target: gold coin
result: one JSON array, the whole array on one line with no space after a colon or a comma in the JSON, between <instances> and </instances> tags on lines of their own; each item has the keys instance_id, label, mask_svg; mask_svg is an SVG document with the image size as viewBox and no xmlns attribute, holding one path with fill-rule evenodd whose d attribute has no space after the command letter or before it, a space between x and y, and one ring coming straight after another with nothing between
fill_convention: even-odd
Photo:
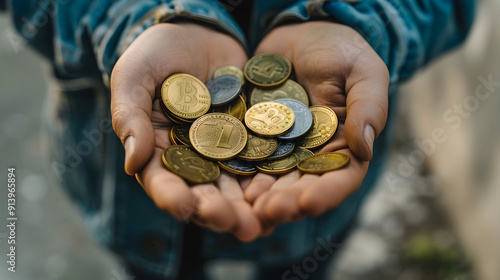
<instances>
[{"instance_id":1,"label":"gold coin","mask_svg":"<svg viewBox=\"0 0 500 280\"><path fill-rule=\"evenodd\" d=\"M228 74L231 75L237 76L241 81L243 86L245 82L245 80L244 75L242 70L235 66L225 66L220 68L219 68L215 71L213 76L214 78L219 76Z\"/></svg>"},{"instance_id":2,"label":"gold coin","mask_svg":"<svg viewBox=\"0 0 500 280\"><path fill-rule=\"evenodd\" d=\"M162 160L165 166L171 171L186 180L193 183L207 183L216 180L220 174L220 170L217 164L208 160L201 158L196 152L190 148L185 146L170 146L165 149L162 154Z\"/></svg>"},{"instance_id":3,"label":"gold coin","mask_svg":"<svg viewBox=\"0 0 500 280\"><path fill-rule=\"evenodd\" d=\"M285 158L279 160L271 161L264 161L256 165L257 168L260 172L268 174L283 174L291 171L297 166L298 162L298 158L295 154L291 154L291 155Z\"/></svg>"},{"instance_id":4,"label":"gold coin","mask_svg":"<svg viewBox=\"0 0 500 280\"><path fill-rule=\"evenodd\" d=\"M238 154L238 158L249 161L257 161L262 160L272 155L276 150L278 146L277 138L268 138L256 136L248 132L248 139L244 149Z\"/></svg>"},{"instance_id":5,"label":"gold coin","mask_svg":"<svg viewBox=\"0 0 500 280\"><path fill-rule=\"evenodd\" d=\"M190 125L174 125L172 129L171 130L172 135L175 141L176 142L180 145L192 146L189 139L189 135Z\"/></svg>"},{"instance_id":6,"label":"gold coin","mask_svg":"<svg viewBox=\"0 0 500 280\"><path fill-rule=\"evenodd\" d=\"M244 68L244 74L246 78L252 83L258 86L266 87L279 85L280 84L287 80L291 73L292 66L289 60L285 57L280 55L274 54L262 54L252 57L246 64Z\"/></svg>"},{"instance_id":7,"label":"gold coin","mask_svg":"<svg viewBox=\"0 0 500 280\"><path fill-rule=\"evenodd\" d=\"M311 151L307 149L299 147L295 147L294 151L292 152L298 157L299 161L300 161L304 159L308 158L315 155L314 154L312 151Z\"/></svg>"},{"instance_id":8,"label":"gold coin","mask_svg":"<svg viewBox=\"0 0 500 280\"><path fill-rule=\"evenodd\" d=\"M212 107L212 112L216 112L225 113L235 117L241 121L243 121L247 108L243 99L242 95L238 95L240 96L234 100L230 103L226 105L218 107Z\"/></svg>"},{"instance_id":9,"label":"gold coin","mask_svg":"<svg viewBox=\"0 0 500 280\"><path fill-rule=\"evenodd\" d=\"M267 136L278 136L283 134L293 127L295 119L294 113L289 107L277 102L269 101L271 102L263 102L256 104L247 110L245 117L245 124L249 129L257 134Z\"/></svg>"},{"instance_id":10,"label":"gold coin","mask_svg":"<svg viewBox=\"0 0 500 280\"><path fill-rule=\"evenodd\" d=\"M195 120L188 120L180 118L167 111L165 112L164 112L170 120L171 120L175 123L183 125L186 124L191 123Z\"/></svg>"},{"instance_id":11,"label":"gold coin","mask_svg":"<svg viewBox=\"0 0 500 280\"><path fill-rule=\"evenodd\" d=\"M178 145L178 143L177 143L173 134L173 129L170 129L169 135L169 139L172 145Z\"/></svg>"},{"instance_id":12,"label":"gold coin","mask_svg":"<svg viewBox=\"0 0 500 280\"><path fill-rule=\"evenodd\" d=\"M189 133L189 138L194 149L202 155L210 159L217 160L227 160L233 158L244 149L247 141L247 132L243 123L236 118L227 114L221 113L210 113L198 118L191 126Z\"/></svg>"},{"instance_id":13,"label":"gold coin","mask_svg":"<svg viewBox=\"0 0 500 280\"><path fill-rule=\"evenodd\" d=\"M252 106L260 102L271 101L288 98L296 100L305 104L308 108L309 106L308 94L302 86L296 82L292 80L288 80L284 83L276 87L268 88L263 88L255 87L252 91L250 97L250 102L251 106Z\"/></svg>"},{"instance_id":14,"label":"gold coin","mask_svg":"<svg viewBox=\"0 0 500 280\"><path fill-rule=\"evenodd\" d=\"M206 86L200 80L193 76L188 74L175 74L168 77L162 84L161 93L162 100L166 108L171 114L183 119L193 120L207 113L211 104L211 99L210 94Z\"/></svg>"},{"instance_id":15,"label":"gold coin","mask_svg":"<svg viewBox=\"0 0 500 280\"><path fill-rule=\"evenodd\" d=\"M242 93L240 95L242 98L246 106L247 102L247 95L244 87L242 90Z\"/></svg>"},{"instance_id":16,"label":"gold coin","mask_svg":"<svg viewBox=\"0 0 500 280\"><path fill-rule=\"evenodd\" d=\"M175 123L179 123L180 124L181 122L172 117L168 111L165 107L163 103L164 102L160 102L160 106L165 116L167 116L167 118L171 121Z\"/></svg>"},{"instance_id":17,"label":"gold coin","mask_svg":"<svg viewBox=\"0 0 500 280\"><path fill-rule=\"evenodd\" d=\"M345 166L349 163L349 156L342 153L338 153L333 152L329 153L324 153L318 154L303 160L298 163L298 169L303 172L308 173L320 174L324 173L341 168Z\"/></svg>"},{"instance_id":18,"label":"gold coin","mask_svg":"<svg viewBox=\"0 0 500 280\"><path fill-rule=\"evenodd\" d=\"M170 112L168 110L163 103L164 102L160 102L160 107L161 107L163 112L167 117L168 119L177 124L184 124L191 123L195 120L190 120L179 118L179 117L174 115Z\"/></svg>"},{"instance_id":19,"label":"gold coin","mask_svg":"<svg viewBox=\"0 0 500 280\"><path fill-rule=\"evenodd\" d=\"M338 121L337 117L335 113L331 108L324 106L311 106L309 108L313 116L313 127L303 140L298 146L304 148L308 148L310 149L319 147L326 143L333 136L337 129L338 125Z\"/></svg>"}]
</instances>

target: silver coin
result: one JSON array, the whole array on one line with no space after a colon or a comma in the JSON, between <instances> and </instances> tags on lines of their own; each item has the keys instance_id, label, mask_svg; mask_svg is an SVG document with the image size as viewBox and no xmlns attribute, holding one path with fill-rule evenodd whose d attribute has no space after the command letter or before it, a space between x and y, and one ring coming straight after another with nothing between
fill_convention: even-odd
<instances>
[{"instance_id":1,"label":"silver coin","mask_svg":"<svg viewBox=\"0 0 500 280\"><path fill-rule=\"evenodd\" d=\"M293 153L295 145L295 143L291 142L279 142L276 151L272 155L265 159L268 160L278 160L286 157L292 153Z\"/></svg>"},{"instance_id":2,"label":"silver coin","mask_svg":"<svg viewBox=\"0 0 500 280\"><path fill-rule=\"evenodd\" d=\"M230 102L235 99L238 95L241 89L242 85L241 80L237 76L231 75L221 75L210 80L206 84L211 96L211 104L214 106L221 106L226 104Z\"/></svg>"},{"instance_id":3,"label":"silver coin","mask_svg":"<svg viewBox=\"0 0 500 280\"><path fill-rule=\"evenodd\" d=\"M235 158L229 160L220 162L222 168L228 171L232 172L236 171L236 174L245 175L250 175L250 173L254 173L258 171L257 170L254 164L250 162L243 160Z\"/></svg>"},{"instance_id":4,"label":"silver coin","mask_svg":"<svg viewBox=\"0 0 500 280\"><path fill-rule=\"evenodd\" d=\"M279 99L274 102L278 102L290 108L293 112L295 116L295 121L294 125L290 131L285 134L276 138L281 141L290 141L301 137L305 135L311 128L313 124L313 117L311 112L308 107L301 102L293 99Z\"/></svg>"}]
</instances>

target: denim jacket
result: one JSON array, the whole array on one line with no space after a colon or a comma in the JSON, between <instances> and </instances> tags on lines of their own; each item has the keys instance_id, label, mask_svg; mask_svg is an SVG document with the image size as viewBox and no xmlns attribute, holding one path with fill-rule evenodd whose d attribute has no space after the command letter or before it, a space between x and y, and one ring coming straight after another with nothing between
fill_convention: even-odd
<instances>
[{"instance_id":1,"label":"denim jacket","mask_svg":"<svg viewBox=\"0 0 500 280\"><path fill-rule=\"evenodd\" d=\"M17 30L27 42L51 61L55 81L52 92L49 125L53 158L51 166L61 183L83 211L88 225L100 242L122 256L127 262L148 270L151 274L171 279L177 275L183 238L184 223L159 210L132 177L126 175L123 170L124 150L111 128L108 80L113 67L119 56L140 33L155 23L183 18L213 26L235 37L250 53L264 34L275 26L292 22L326 19L350 26L358 31L381 57L389 68L391 81L391 93L402 82L434 58L462 42L471 26L475 7L473 0L367 0L363 1L287 0L255 0L252 4L248 34L244 34L231 15L233 7L242 1L235 0L222 4L213 0L12 0L9 7ZM228 234L219 234L207 231L204 237L204 250L207 256L252 259L264 264L292 263L309 254L318 246L326 242L340 242L355 218L361 203L372 187L383 166L390 144L395 94L390 94L389 120L385 130L375 142L373 159L363 185L336 209L319 216L280 226L272 235L247 244L238 242Z\"/></svg>"}]
</instances>

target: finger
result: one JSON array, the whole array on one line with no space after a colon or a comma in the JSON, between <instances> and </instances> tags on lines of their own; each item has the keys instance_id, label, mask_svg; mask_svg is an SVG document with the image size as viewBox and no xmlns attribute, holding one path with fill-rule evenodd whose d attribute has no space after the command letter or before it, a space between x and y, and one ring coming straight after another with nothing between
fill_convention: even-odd
<instances>
[{"instance_id":1,"label":"finger","mask_svg":"<svg viewBox=\"0 0 500 280\"><path fill-rule=\"evenodd\" d=\"M303 190L307 188L320 177L318 175L310 174L306 174L297 180L286 189L270 191L262 195L262 202L255 205L254 207L262 221L264 221L267 226L274 225L291 221L301 214L298 199Z\"/></svg>"},{"instance_id":2,"label":"finger","mask_svg":"<svg viewBox=\"0 0 500 280\"><path fill-rule=\"evenodd\" d=\"M249 203L244 200L243 193L236 177L231 175L226 172L222 172L217 181L221 194L231 202L235 210L235 213L237 217L237 223L233 231L230 231L239 239L246 242L253 240L259 236L261 232L261 226L257 217L253 212Z\"/></svg>"},{"instance_id":3,"label":"finger","mask_svg":"<svg viewBox=\"0 0 500 280\"><path fill-rule=\"evenodd\" d=\"M352 158L349 165L345 168L326 173L310 184L307 188L303 190L298 198L298 203L300 211L308 215L313 216L321 214L338 206L345 199L359 188L366 174L368 168L369 162L353 160L354 155L347 150L340 150L339 152L347 154Z\"/></svg>"},{"instance_id":4,"label":"finger","mask_svg":"<svg viewBox=\"0 0 500 280\"><path fill-rule=\"evenodd\" d=\"M300 176L300 171L296 170L292 172L284 175L280 177L270 186L269 191L264 191L260 193L253 206L254 210L262 219L266 224L266 226L274 225L274 220L267 217L265 213L267 208L269 199L274 196L282 190L286 188L290 188L295 182L299 180ZM289 207L294 207L290 205L286 205Z\"/></svg>"},{"instance_id":5,"label":"finger","mask_svg":"<svg viewBox=\"0 0 500 280\"><path fill-rule=\"evenodd\" d=\"M337 130L333 136L317 153L335 152L336 151L349 148L349 147L346 141L344 133L344 126L343 124L339 124Z\"/></svg>"},{"instance_id":6,"label":"finger","mask_svg":"<svg viewBox=\"0 0 500 280\"><path fill-rule=\"evenodd\" d=\"M347 142L352 151L362 160L370 160L373 153L373 144L374 140L382 131L386 123L388 107L388 98L389 76L387 68L381 59L373 52L373 54L365 56L357 61L346 80L346 94L347 92L346 107L345 134Z\"/></svg>"},{"instance_id":7,"label":"finger","mask_svg":"<svg viewBox=\"0 0 500 280\"><path fill-rule=\"evenodd\" d=\"M285 189L289 187L294 183L299 180L301 175L299 170L295 170L291 172L283 175L278 178L275 183L271 186L271 190L280 190Z\"/></svg>"},{"instance_id":8,"label":"finger","mask_svg":"<svg viewBox=\"0 0 500 280\"><path fill-rule=\"evenodd\" d=\"M252 181L253 177L254 176L250 176L244 175L246 176L238 176L238 180L240 185L243 192L245 192L248 187Z\"/></svg>"},{"instance_id":9,"label":"finger","mask_svg":"<svg viewBox=\"0 0 500 280\"><path fill-rule=\"evenodd\" d=\"M220 175L216 182L219 187L221 194L229 200L243 200L243 192L236 178L236 177L233 176L227 173L228 172L221 171Z\"/></svg>"},{"instance_id":10,"label":"finger","mask_svg":"<svg viewBox=\"0 0 500 280\"><path fill-rule=\"evenodd\" d=\"M192 215L196 208L196 200L188 185L186 184L184 180L167 170L163 165L161 159L162 150L159 148L155 148L153 159L148 163L144 169L137 173L138 180L146 192L152 199L159 208L171 214L178 219L187 220Z\"/></svg>"},{"instance_id":11,"label":"finger","mask_svg":"<svg viewBox=\"0 0 500 280\"><path fill-rule=\"evenodd\" d=\"M250 203L254 203L254 202L259 195L266 191L270 189L272 185L276 180L275 176L262 173L258 172L252 180L248 187L246 189L244 195L245 195L245 199Z\"/></svg>"},{"instance_id":12,"label":"finger","mask_svg":"<svg viewBox=\"0 0 500 280\"><path fill-rule=\"evenodd\" d=\"M245 242L248 242L253 240L261 234L262 230L260 222L258 218L254 213L250 204L243 200L235 200L230 202L232 203L236 213L238 222L236 227L233 232L237 238Z\"/></svg>"},{"instance_id":13,"label":"finger","mask_svg":"<svg viewBox=\"0 0 500 280\"><path fill-rule=\"evenodd\" d=\"M232 231L237 225L237 216L234 208L231 203L227 200L213 184L200 184L192 187L191 189L195 196L197 201L196 214L192 219L196 222L217 231Z\"/></svg>"},{"instance_id":14,"label":"finger","mask_svg":"<svg viewBox=\"0 0 500 280\"><path fill-rule=\"evenodd\" d=\"M144 68L140 62L139 67L127 68L128 63L134 65L136 59L125 55L116 63L111 76L111 110L112 122L114 130L124 146L126 155L124 168L127 173L131 175L137 172L143 167L150 158L153 153L154 143L154 136L153 127L151 121L152 103L155 92L155 84L154 80Z\"/></svg>"}]
</instances>

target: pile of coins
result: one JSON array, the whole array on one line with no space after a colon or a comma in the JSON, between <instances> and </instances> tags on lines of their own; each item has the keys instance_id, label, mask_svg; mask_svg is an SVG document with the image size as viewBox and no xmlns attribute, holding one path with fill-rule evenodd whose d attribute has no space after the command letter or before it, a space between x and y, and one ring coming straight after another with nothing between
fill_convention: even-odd
<instances>
[{"instance_id":1,"label":"pile of coins","mask_svg":"<svg viewBox=\"0 0 500 280\"><path fill-rule=\"evenodd\" d=\"M187 181L194 183L204 183L216 180L220 174L220 168L238 175L252 175L258 172L270 174L284 174L297 168L302 172L319 174L344 167L349 161L349 156L341 153L324 153L315 155L310 149L318 148L328 142L337 130L338 120L334 111L327 106L309 106L308 94L300 84L288 78L292 75L292 65L286 57L274 54L263 54L254 57L247 62L243 71L233 66L226 66L216 70L213 78L205 84L195 77L184 73L171 75L163 83L161 89L161 106L166 116L175 123L170 132L171 145L164 150L162 157L163 162L167 168ZM254 87L246 95L244 87L247 80Z\"/></svg>"}]
</instances>

